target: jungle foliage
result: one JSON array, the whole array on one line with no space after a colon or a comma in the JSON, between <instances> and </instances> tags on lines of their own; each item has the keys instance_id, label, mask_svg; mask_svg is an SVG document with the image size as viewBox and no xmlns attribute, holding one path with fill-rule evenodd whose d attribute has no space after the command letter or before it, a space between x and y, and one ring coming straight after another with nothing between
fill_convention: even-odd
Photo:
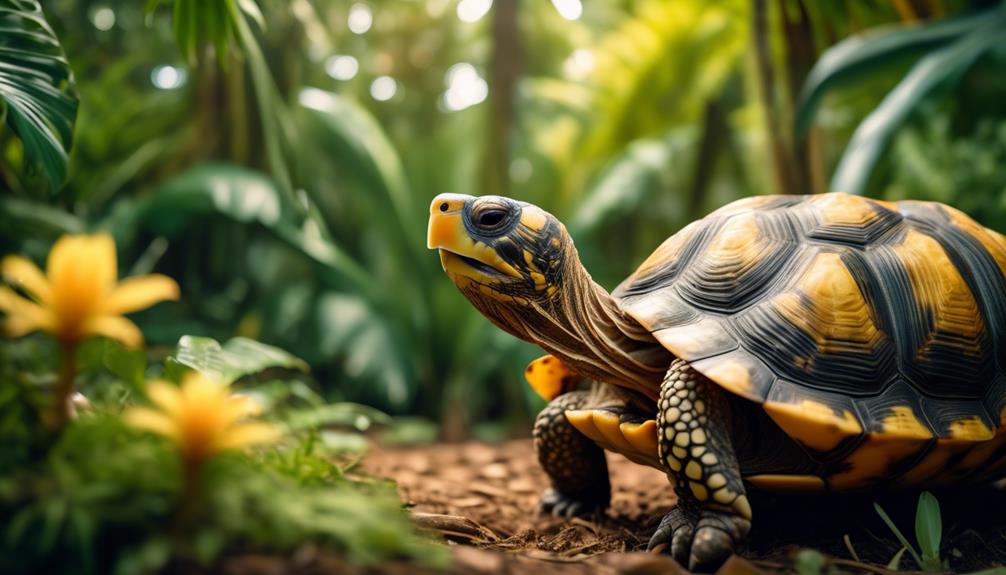
<instances>
[{"instance_id":1,"label":"jungle foliage","mask_svg":"<svg viewBox=\"0 0 1006 575\"><path fill-rule=\"evenodd\" d=\"M439 192L503 193L540 204L567 222L591 274L610 289L668 235L723 203L753 193L818 193L834 187L878 197L936 199L962 208L990 227L1006 231L1006 126L1002 3L986 1L817 2L623 0L585 5L581 18L567 21L550 2L499 1L473 22L461 21L454 1L163 0L143 6L126 0L48 2L1 0L0 85L4 127L0 132L0 174L3 250L41 258L56 237L67 232L110 231L131 274L156 270L179 280L184 296L137 316L155 355L163 356L182 335L197 333L223 340L240 334L290 350L311 365L326 398L371 404L397 415L419 415L439 422L449 438L523 428L537 401L519 378L534 349L499 332L463 302L423 244L428 200ZM465 108L448 102L452 79L476 73L489 97ZM393 87L388 97L374 98L375 79Z\"/></svg>"}]
</instances>

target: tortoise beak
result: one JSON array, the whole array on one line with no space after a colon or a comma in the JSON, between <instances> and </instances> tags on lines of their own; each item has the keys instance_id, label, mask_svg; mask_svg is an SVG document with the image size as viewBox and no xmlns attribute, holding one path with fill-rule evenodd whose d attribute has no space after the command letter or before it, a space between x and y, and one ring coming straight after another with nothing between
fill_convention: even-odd
<instances>
[{"instance_id":1,"label":"tortoise beak","mask_svg":"<svg viewBox=\"0 0 1006 575\"><path fill-rule=\"evenodd\" d=\"M462 213L467 201L475 198L470 196L455 194L440 194L433 199L430 208L430 217L428 226L427 247L431 249L449 249L457 243L460 236L466 236L462 219Z\"/></svg>"},{"instance_id":2,"label":"tortoise beak","mask_svg":"<svg viewBox=\"0 0 1006 575\"><path fill-rule=\"evenodd\" d=\"M465 227L462 216L466 204L475 197L459 194L440 194L431 202L427 241L427 248L432 249L439 249L442 266L449 274L464 276L482 282L495 279L503 279L499 276L524 277L515 268L501 258L491 246L471 238Z\"/></svg>"}]
</instances>

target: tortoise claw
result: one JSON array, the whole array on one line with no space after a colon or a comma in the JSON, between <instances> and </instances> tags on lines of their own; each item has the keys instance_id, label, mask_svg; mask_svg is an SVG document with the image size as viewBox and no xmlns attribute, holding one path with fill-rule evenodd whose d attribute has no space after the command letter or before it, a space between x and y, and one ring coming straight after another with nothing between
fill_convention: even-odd
<instances>
[{"instance_id":1,"label":"tortoise claw","mask_svg":"<svg viewBox=\"0 0 1006 575\"><path fill-rule=\"evenodd\" d=\"M748 531L750 524L748 520L730 513L713 510L703 510L697 522L686 514L681 508L674 508L664 517L648 544L647 550L652 551L664 546L663 552L670 554L677 562L688 567L690 571L702 573L713 572L720 567L733 552L737 543Z\"/></svg>"},{"instance_id":2,"label":"tortoise claw","mask_svg":"<svg viewBox=\"0 0 1006 575\"><path fill-rule=\"evenodd\" d=\"M542 513L550 514L556 517L568 518L602 512L607 507L608 501L597 501L585 500L568 496L553 488L549 488L543 493L538 507Z\"/></svg>"},{"instance_id":3,"label":"tortoise claw","mask_svg":"<svg viewBox=\"0 0 1006 575\"><path fill-rule=\"evenodd\" d=\"M656 531L650 539L647 546L647 551L652 552L663 546L663 551L670 554L681 565L688 565L690 547L693 537L695 522L680 507L676 507L664 516Z\"/></svg>"}]
</instances>

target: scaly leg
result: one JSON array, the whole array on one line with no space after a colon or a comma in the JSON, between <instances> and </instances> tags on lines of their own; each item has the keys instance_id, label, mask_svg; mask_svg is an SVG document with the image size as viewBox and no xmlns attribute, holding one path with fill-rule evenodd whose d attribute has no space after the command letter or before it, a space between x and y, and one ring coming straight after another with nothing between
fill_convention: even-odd
<instances>
[{"instance_id":1,"label":"scaly leg","mask_svg":"<svg viewBox=\"0 0 1006 575\"><path fill-rule=\"evenodd\" d=\"M730 406L724 390L694 370L684 361L675 360L666 375L661 388L657 417L658 433L658 453L679 498L678 507L666 516L649 542L649 549L666 543L675 559L693 571L714 571L733 553L736 545L746 536L751 524L751 509L745 492L730 435Z\"/></svg>"},{"instance_id":2,"label":"scaly leg","mask_svg":"<svg viewBox=\"0 0 1006 575\"><path fill-rule=\"evenodd\" d=\"M552 487L543 494L540 505L541 510L562 517L571 517L605 509L610 501L610 486L606 461L603 450L571 425L566 418L565 411L585 408L589 391L573 391L559 396L548 404L536 419L533 431L534 444L539 462L551 480Z\"/></svg>"}]
</instances>

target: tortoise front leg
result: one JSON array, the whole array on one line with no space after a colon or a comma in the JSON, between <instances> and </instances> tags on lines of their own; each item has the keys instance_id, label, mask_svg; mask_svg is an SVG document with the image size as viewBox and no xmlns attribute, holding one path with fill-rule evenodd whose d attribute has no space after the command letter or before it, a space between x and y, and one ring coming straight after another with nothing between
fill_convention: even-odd
<instances>
[{"instance_id":1,"label":"tortoise front leg","mask_svg":"<svg viewBox=\"0 0 1006 575\"><path fill-rule=\"evenodd\" d=\"M678 507L666 516L649 542L650 549L665 543L676 560L694 571L712 571L719 567L731 554L750 529L751 511L730 437L730 406L724 391L681 360L675 360L666 375L661 388L657 417L658 433L658 453L678 496Z\"/></svg>"},{"instance_id":2,"label":"tortoise front leg","mask_svg":"<svg viewBox=\"0 0 1006 575\"><path fill-rule=\"evenodd\" d=\"M552 487L543 494L540 505L542 511L565 517L586 514L605 509L610 501L610 486L606 461L603 450L570 424L565 415L565 411L582 409L587 406L588 391L573 391L561 395L549 403L536 419L533 431L534 445L539 462L551 480Z\"/></svg>"}]
</instances>

